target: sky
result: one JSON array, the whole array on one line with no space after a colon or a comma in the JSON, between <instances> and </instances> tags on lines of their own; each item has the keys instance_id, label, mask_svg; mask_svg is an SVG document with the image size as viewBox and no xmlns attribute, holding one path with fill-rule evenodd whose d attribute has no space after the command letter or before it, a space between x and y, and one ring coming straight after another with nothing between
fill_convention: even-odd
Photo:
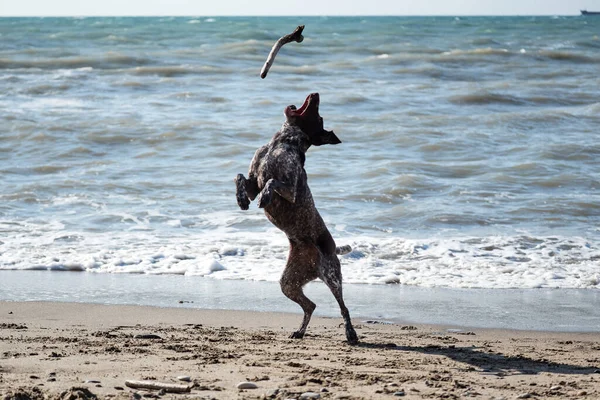
<instances>
[{"instance_id":1,"label":"sky","mask_svg":"<svg viewBox=\"0 0 600 400\"><path fill-rule=\"evenodd\" d=\"M580 9L595 10L600 11L600 0L291 0L110 0L0 0L0 16L110 16L183 15L195 16L294 15L298 16L313 15L456 15L577 15Z\"/></svg>"}]
</instances>

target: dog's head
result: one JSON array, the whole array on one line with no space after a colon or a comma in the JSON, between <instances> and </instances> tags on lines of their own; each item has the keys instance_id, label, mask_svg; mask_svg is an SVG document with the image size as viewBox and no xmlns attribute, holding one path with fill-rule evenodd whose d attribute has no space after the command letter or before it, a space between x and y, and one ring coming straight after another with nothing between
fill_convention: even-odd
<instances>
[{"instance_id":1,"label":"dog's head","mask_svg":"<svg viewBox=\"0 0 600 400\"><path fill-rule=\"evenodd\" d=\"M335 135L333 131L328 131L323 128L323 119L319 114L318 108L319 108L319 93L313 93L308 95L302 106L298 110L293 104L285 108L285 114L288 124L299 127L303 132L309 136L311 144L317 146L328 144L338 144L342 141Z\"/></svg>"}]
</instances>

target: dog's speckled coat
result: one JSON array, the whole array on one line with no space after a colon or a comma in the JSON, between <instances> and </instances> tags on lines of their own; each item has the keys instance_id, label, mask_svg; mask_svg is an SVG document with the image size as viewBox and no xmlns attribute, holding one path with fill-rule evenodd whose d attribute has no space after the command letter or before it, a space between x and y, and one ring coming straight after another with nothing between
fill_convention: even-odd
<instances>
[{"instance_id":1,"label":"dog's speckled coat","mask_svg":"<svg viewBox=\"0 0 600 400\"><path fill-rule=\"evenodd\" d=\"M304 312L304 317L300 328L290 336L294 338L303 338L311 317L316 305L303 294L303 286L318 277L330 288L340 307L345 323L346 336L349 343L354 344L358 342L358 337L352 325L349 313L343 301L341 268L337 254L347 249L336 248L335 242L315 206L304 169L305 153L311 145L334 144L342 143L334 133L323 129L323 121L318 112L319 96L316 92L308 96L302 107L288 106L285 111L286 120L280 131L276 133L268 144L258 149L251 162L247 180L241 173L236 177L237 201L242 210L248 209L250 201L258 198L258 206L264 209L266 217L287 235L290 243L290 249L286 266L280 281L283 293L301 306Z\"/></svg>"}]
</instances>

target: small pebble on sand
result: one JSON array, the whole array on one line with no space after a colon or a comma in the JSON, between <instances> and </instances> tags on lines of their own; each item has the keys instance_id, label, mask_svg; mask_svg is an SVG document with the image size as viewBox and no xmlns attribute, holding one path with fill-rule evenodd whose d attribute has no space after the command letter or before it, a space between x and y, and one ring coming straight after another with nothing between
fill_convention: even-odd
<instances>
[{"instance_id":1,"label":"small pebble on sand","mask_svg":"<svg viewBox=\"0 0 600 400\"><path fill-rule=\"evenodd\" d=\"M154 334L136 334L135 336L134 334L134 339L151 339L149 340L158 339L162 339L162 337L158 335Z\"/></svg>"},{"instance_id":2,"label":"small pebble on sand","mask_svg":"<svg viewBox=\"0 0 600 400\"><path fill-rule=\"evenodd\" d=\"M237 388L240 389L255 389L259 387L255 384L256 383L251 382L241 382L237 384Z\"/></svg>"},{"instance_id":3,"label":"small pebble on sand","mask_svg":"<svg viewBox=\"0 0 600 400\"><path fill-rule=\"evenodd\" d=\"M302 394L301 394L299 398L301 400L320 399L320 397L321 397L319 393L310 392L306 392Z\"/></svg>"}]
</instances>

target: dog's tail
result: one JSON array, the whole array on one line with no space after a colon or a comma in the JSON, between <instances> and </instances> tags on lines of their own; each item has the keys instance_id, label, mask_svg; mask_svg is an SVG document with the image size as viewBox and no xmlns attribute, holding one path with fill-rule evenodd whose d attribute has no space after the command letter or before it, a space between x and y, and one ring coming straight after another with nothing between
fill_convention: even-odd
<instances>
[{"instance_id":1,"label":"dog's tail","mask_svg":"<svg viewBox=\"0 0 600 400\"><path fill-rule=\"evenodd\" d=\"M340 246L336 247L336 254L339 255L344 255L349 253L353 250L352 249L350 245L343 245L345 246Z\"/></svg>"}]
</instances>

